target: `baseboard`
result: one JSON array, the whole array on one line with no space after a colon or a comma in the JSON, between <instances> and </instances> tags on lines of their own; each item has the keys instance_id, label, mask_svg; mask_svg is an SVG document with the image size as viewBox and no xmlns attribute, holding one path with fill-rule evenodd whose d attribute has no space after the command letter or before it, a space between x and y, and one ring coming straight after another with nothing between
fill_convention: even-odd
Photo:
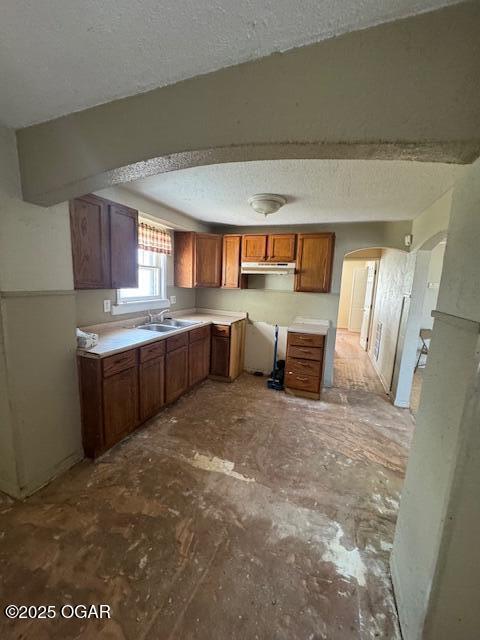
<instances>
[{"instance_id":1,"label":"baseboard","mask_svg":"<svg viewBox=\"0 0 480 640\"><path fill-rule=\"evenodd\" d=\"M377 362L372 355L371 352L367 351L368 356L383 387L387 395L390 395L390 385L387 384L382 374L378 368L377 363Z\"/></svg>"}]
</instances>

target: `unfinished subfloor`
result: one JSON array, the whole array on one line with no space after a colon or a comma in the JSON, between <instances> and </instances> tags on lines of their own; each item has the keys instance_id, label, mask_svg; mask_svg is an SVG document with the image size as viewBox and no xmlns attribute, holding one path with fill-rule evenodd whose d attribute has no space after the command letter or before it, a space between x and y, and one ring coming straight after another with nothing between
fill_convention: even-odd
<instances>
[{"instance_id":1,"label":"unfinished subfloor","mask_svg":"<svg viewBox=\"0 0 480 640\"><path fill-rule=\"evenodd\" d=\"M359 389L335 388L325 391L321 402L298 399L265 388L265 380L244 374L233 385L207 380L95 463L86 460L23 503L15 503L6 497L0 504L0 604L33 604L106 603L112 606L112 620L23 620L14 622L0 616L0 637L12 639L103 639L156 640L305 639L352 640L376 638L395 640L399 635L389 575L388 562L413 421L409 412L396 409L383 396Z\"/></svg>"}]
</instances>

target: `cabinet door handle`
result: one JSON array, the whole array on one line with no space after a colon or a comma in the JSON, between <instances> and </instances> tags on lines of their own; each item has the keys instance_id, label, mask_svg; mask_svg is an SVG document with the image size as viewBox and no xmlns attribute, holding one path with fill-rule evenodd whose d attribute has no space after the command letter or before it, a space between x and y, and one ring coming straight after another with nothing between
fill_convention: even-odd
<instances>
[{"instance_id":1,"label":"cabinet door handle","mask_svg":"<svg viewBox=\"0 0 480 640\"><path fill-rule=\"evenodd\" d=\"M306 377L297 376L297 380L302 381L306 381L309 379Z\"/></svg>"}]
</instances>

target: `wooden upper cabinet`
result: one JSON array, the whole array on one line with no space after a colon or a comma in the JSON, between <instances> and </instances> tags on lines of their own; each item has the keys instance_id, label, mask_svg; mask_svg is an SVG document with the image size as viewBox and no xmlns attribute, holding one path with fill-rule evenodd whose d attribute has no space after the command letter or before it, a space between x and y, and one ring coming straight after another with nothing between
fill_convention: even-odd
<instances>
[{"instance_id":1,"label":"wooden upper cabinet","mask_svg":"<svg viewBox=\"0 0 480 640\"><path fill-rule=\"evenodd\" d=\"M137 261L138 237L138 211L93 195L89 194L70 201L70 216L74 285L75 289L100 289L138 287Z\"/></svg>"},{"instance_id":2,"label":"wooden upper cabinet","mask_svg":"<svg viewBox=\"0 0 480 640\"><path fill-rule=\"evenodd\" d=\"M268 236L267 253L267 258L269 261L280 262L291 262L295 261L295 256L296 234L271 234Z\"/></svg>"},{"instance_id":3,"label":"wooden upper cabinet","mask_svg":"<svg viewBox=\"0 0 480 640\"><path fill-rule=\"evenodd\" d=\"M295 291L306 292L310 292L329 293L331 285L332 266L334 247L334 241L335 237L333 233L318 233L316 234L299 234L298 239L297 258L295 284Z\"/></svg>"},{"instance_id":4,"label":"wooden upper cabinet","mask_svg":"<svg viewBox=\"0 0 480 640\"><path fill-rule=\"evenodd\" d=\"M244 235L242 242L242 256L241 258L242 262L257 262L264 261L267 256L267 235Z\"/></svg>"},{"instance_id":5,"label":"wooden upper cabinet","mask_svg":"<svg viewBox=\"0 0 480 640\"><path fill-rule=\"evenodd\" d=\"M174 278L175 286L187 288L202 287L220 287L221 283L222 236L213 234L189 232L175 232L174 239Z\"/></svg>"},{"instance_id":6,"label":"wooden upper cabinet","mask_svg":"<svg viewBox=\"0 0 480 640\"><path fill-rule=\"evenodd\" d=\"M195 287L220 287L221 281L222 237L214 234L197 233L195 237L195 277L194 281Z\"/></svg>"},{"instance_id":7,"label":"wooden upper cabinet","mask_svg":"<svg viewBox=\"0 0 480 640\"><path fill-rule=\"evenodd\" d=\"M75 289L94 289L110 287L110 251L108 207L106 201L93 195L87 195L70 202L70 215L74 285Z\"/></svg>"},{"instance_id":8,"label":"wooden upper cabinet","mask_svg":"<svg viewBox=\"0 0 480 640\"><path fill-rule=\"evenodd\" d=\"M222 288L243 288L245 281L245 277L240 274L241 247L242 239L242 235L223 235L223 241L222 264Z\"/></svg>"},{"instance_id":9,"label":"wooden upper cabinet","mask_svg":"<svg viewBox=\"0 0 480 640\"><path fill-rule=\"evenodd\" d=\"M138 211L129 208L112 202L109 206L110 238L111 260L111 284L112 288L133 288L138 286Z\"/></svg>"}]
</instances>

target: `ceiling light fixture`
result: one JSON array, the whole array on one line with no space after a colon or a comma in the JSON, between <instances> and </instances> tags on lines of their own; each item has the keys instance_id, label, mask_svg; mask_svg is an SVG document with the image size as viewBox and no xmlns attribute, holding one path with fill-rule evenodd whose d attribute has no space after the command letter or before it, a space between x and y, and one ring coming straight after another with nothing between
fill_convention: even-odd
<instances>
[{"instance_id":1,"label":"ceiling light fixture","mask_svg":"<svg viewBox=\"0 0 480 640\"><path fill-rule=\"evenodd\" d=\"M267 194L258 194L251 196L248 200L248 202L253 209L258 213L263 214L265 217L276 212L287 203L287 199L281 195L273 194Z\"/></svg>"}]
</instances>

